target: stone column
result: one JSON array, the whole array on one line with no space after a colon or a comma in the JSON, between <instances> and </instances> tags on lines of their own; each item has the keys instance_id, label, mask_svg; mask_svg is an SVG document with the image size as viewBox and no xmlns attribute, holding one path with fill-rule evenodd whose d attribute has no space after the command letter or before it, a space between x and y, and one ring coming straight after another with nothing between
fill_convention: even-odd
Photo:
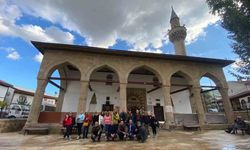
<instances>
[{"instance_id":1,"label":"stone column","mask_svg":"<svg viewBox=\"0 0 250 150\"><path fill-rule=\"evenodd\" d=\"M123 111L127 112L127 84L125 83L120 83L120 100L119 98L120 102L120 111L125 110Z\"/></svg>"},{"instance_id":2,"label":"stone column","mask_svg":"<svg viewBox=\"0 0 250 150\"><path fill-rule=\"evenodd\" d=\"M190 87L189 93L190 91L190 96L189 96L191 108L192 109L192 113L197 113L196 105L193 93L192 94L192 90Z\"/></svg>"},{"instance_id":3,"label":"stone column","mask_svg":"<svg viewBox=\"0 0 250 150\"><path fill-rule=\"evenodd\" d=\"M168 85L163 85L162 90L163 88L164 102L165 106L164 108L165 116L166 128L168 128L173 125L175 125L173 110L172 103L171 104L170 90L170 86Z\"/></svg>"},{"instance_id":4,"label":"stone column","mask_svg":"<svg viewBox=\"0 0 250 150\"><path fill-rule=\"evenodd\" d=\"M224 106L225 114L228 121L228 123L232 124L234 121L234 116L231 103L230 102L228 94L228 88L220 88L219 91L222 97L222 99Z\"/></svg>"},{"instance_id":5,"label":"stone column","mask_svg":"<svg viewBox=\"0 0 250 150\"><path fill-rule=\"evenodd\" d=\"M198 115L199 123L201 127L205 124L205 114L202 102L201 95L200 96L201 88L198 86L194 87L192 89L193 100L194 99L196 106L196 110Z\"/></svg>"},{"instance_id":6,"label":"stone column","mask_svg":"<svg viewBox=\"0 0 250 150\"><path fill-rule=\"evenodd\" d=\"M65 92L66 88L65 90L60 90L60 91L59 95L57 99L56 112L61 112L62 111L62 107L64 99L64 97L66 90Z\"/></svg>"},{"instance_id":7,"label":"stone column","mask_svg":"<svg viewBox=\"0 0 250 150\"><path fill-rule=\"evenodd\" d=\"M88 86L89 82L87 81L80 81L80 94L78 106L77 113L78 114L82 112L85 112L86 110L86 105L88 90Z\"/></svg>"},{"instance_id":8,"label":"stone column","mask_svg":"<svg viewBox=\"0 0 250 150\"><path fill-rule=\"evenodd\" d=\"M29 116L27 120L26 124L34 124L38 122L38 119L39 117L41 104L43 99L46 86L48 81L44 79L38 79L37 82L37 88L32 102L32 106L30 111Z\"/></svg>"}]
</instances>

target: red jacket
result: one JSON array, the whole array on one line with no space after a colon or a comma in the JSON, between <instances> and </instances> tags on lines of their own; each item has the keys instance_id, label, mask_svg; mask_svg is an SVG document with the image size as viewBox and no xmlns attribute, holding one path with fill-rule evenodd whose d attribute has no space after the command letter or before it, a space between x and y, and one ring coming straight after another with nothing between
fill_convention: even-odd
<instances>
[{"instance_id":1,"label":"red jacket","mask_svg":"<svg viewBox=\"0 0 250 150\"><path fill-rule=\"evenodd\" d=\"M86 126L89 126L91 124L92 120L92 116L88 114L89 115L85 115L84 123L85 123L89 124Z\"/></svg>"},{"instance_id":2,"label":"red jacket","mask_svg":"<svg viewBox=\"0 0 250 150\"><path fill-rule=\"evenodd\" d=\"M66 118L66 116L63 121L63 125L65 126L69 126L72 125L72 118L70 117Z\"/></svg>"}]
</instances>

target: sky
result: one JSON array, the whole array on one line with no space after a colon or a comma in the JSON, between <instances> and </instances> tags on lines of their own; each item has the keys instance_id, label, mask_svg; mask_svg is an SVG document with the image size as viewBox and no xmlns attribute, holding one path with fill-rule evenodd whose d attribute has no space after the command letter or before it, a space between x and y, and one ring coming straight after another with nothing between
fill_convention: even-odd
<instances>
[{"instance_id":1,"label":"sky","mask_svg":"<svg viewBox=\"0 0 250 150\"><path fill-rule=\"evenodd\" d=\"M30 43L31 40L35 41L83 45L107 48L145 52L174 54L173 44L169 41L167 33L170 28L169 20L172 6L179 17L182 24L185 24L187 31L187 37L185 42L188 56L192 56L236 60L239 58L232 51L231 45L232 41L227 38L228 32L221 27L221 22L220 18L209 13L209 10L205 0L158 0L157 3L153 0L107 0L103 1L95 0L76 0L72 1L66 0L45 0L41 1L29 0L0 0L0 79L21 88L35 90L36 88L36 78L43 55ZM225 76L228 81L237 80L228 71L237 66L233 64L224 68ZM53 95L57 90L50 85L46 88L46 92Z\"/></svg>"}]
</instances>

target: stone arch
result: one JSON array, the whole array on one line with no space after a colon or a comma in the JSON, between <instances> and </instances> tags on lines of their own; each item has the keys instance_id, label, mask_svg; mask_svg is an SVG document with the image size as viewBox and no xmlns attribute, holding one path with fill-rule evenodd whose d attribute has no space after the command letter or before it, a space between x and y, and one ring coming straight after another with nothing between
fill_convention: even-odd
<instances>
[{"instance_id":1,"label":"stone arch","mask_svg":"<svg viewBox=\"0 0 250 150\"><path fill-rule=\"evenodd\" d=\"M72 66L78 70L76 71L80 71L79 72L80 77L79 80L81 79L82 73L79 67L73 63L69 61L64 61L66 60L62 61L56 62L50 65L46 70L44 74L46 79L50 79L48 78L51 77L54 71L58 70L59 76L61 78L67 78L69 74L68 73L66 68L68 65ZM61 88L59 89L58 98L57 97L58 103L56 109L57 112L61 112L63 107L64 99L64 97L66 93L68 86L69 81L68 80L64 80L60 79L60 84L59 84Z\"/></svg>"},{"instance_id":2,"label":"stone arch","mask_svg":"<svg viewBox=\"0 0 250 150\"><path fill-rule=\"evenodd\" d=\"M66 65L71 65L79 70L80 74L80 76L82 76L82 72L80 67L76 64L71 62L72 61L62 60L63 61L59 61L54 63L48 66L50 67L46 68L46 71L45 69L43 76L44 74L44 78L46 78L46 79L52 75L52 74L55 70L65 66Z\"/></svg>"},{"instance_id":3,"label":"stone arch","mask_svg":"<svg viewBox=\"0 0 250 150\"><path fill-rule=\"evenodd\" d=\"M90 67L92 68L88 70L86 75L86 79L89 81L92 74L93 73L98 70L102 68L106 67L115 72L115 74L117 74L119 82L120 80L120 74L117 68L114 66L106 64L99 64L101 65L97 65L93 67Z\"/></svg>"},{"instance_id":4,"label":"stone arch","mask_svg":"<svg viewBox=\"0 0 250 150\"><path fill-rule=\"evenodd\" d=\"M184 77L186 81L188 81L189 84L192 85L194 84L194 79L192 77L192 75L191 75L187 72L181 70L177 70L179 71L172 72L168 78L168 80L166 80L170 83L168 84L171 84L171 79L174 74L178 74Z\"/></svg>"},{"instance_id":5,"label":"stone arch","mask_svg":"<svg viewBox=\"0 0 250 150\"><path fill-rule=\"evenodd\" d=\"M129 69L125 76L126 81L128 81L129 76L132 71L140 68L144 68L150 71L155 74L158 78L160 82L164 82L162 73L156 69L155 69L151 66L143 64L139 64L139 65L134 66Z\"/></svg>"},{"instance_id":6,"label":"stone arch","mask_svg":"<svg viewBox=\"0 0 250 150\"><path fill-rule=\"evenodd\" d=\"M217 74L212 72L207 72L203 74L202 74L199 79L199 84L201 88L202 89L203 89L203 87L201 81L203 77L207 78L207 79L212 81L215 85L215 88L213 84L212 87L208 87L208 91L205 87L205 90L202 91L204 91L212 92L212 98L216 100L216 106L212 105L211 104L209 99L211 99L211 98L203 96L204 108L207 113L212 112L217 112L221 113L222 112L226 113L228 119L229 115L228 110L231 110L230 106L228 104L229 99L228 98L227 93L228 93L227 89L223 89L228 86L227 85L221 76L221 74ZM213 91L209 91L210 88ZM209 84L208 86L210 86ZM202 92L204 93L206 92Z\"/></svg>"},{"instance_id":7,"label":"stone arch","mask_svg":"<svg viewBox=\"0 0 250 150\"><path fill-rule=\"evenodd\" d=\"M203 74L199 77L199 81L200 81L202 77L206 77L210 79L214 82L216 86L221 87L219 88L225 87L225 83L224 85L222 79L218 78L220 77L213 74L214 73L207 72Z\"/></svg>"},{"instance_id":8,"label":"stone arch","mask_svg":"<svg viewBox=\"0 0 250 150\"><path fill-rule=\"evenodd\" d=\"M195 102L192 96L191 89L191 88L194 84L194 80L192 76L188 72L181 70L176 70L170 74L169 75L167 82L169 82L170 88L171 102L175 113L181 113L179 114L186 113L190 113L188 114L194 113L196 112L195 103Z\"/></svg>"}]
</instances>

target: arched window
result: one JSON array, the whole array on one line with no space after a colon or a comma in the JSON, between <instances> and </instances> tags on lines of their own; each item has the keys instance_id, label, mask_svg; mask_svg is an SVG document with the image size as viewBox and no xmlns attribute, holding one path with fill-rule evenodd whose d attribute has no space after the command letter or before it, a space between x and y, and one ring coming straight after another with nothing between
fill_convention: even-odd
<instances>
[{"instance_id":1,"label":"arched window","mask_svg":"<svg viewBox=\"0 0 250 150\"><path fill-rule=\"evenodd\" d=\"M241 106L244 111L247 107L246 101L244 99L242 100L241 101Z\"/></svg>"},{"instance_id":2,"label":"arched window","mask_svg":"<svg viewBox=\"0 0 250 150\"><path fill-rule=\"evenodd\" d=\"M106 77L106 85L112 85L113 77L113 75L112 74L108 74Z\"/></svg>"}]
</instances>

